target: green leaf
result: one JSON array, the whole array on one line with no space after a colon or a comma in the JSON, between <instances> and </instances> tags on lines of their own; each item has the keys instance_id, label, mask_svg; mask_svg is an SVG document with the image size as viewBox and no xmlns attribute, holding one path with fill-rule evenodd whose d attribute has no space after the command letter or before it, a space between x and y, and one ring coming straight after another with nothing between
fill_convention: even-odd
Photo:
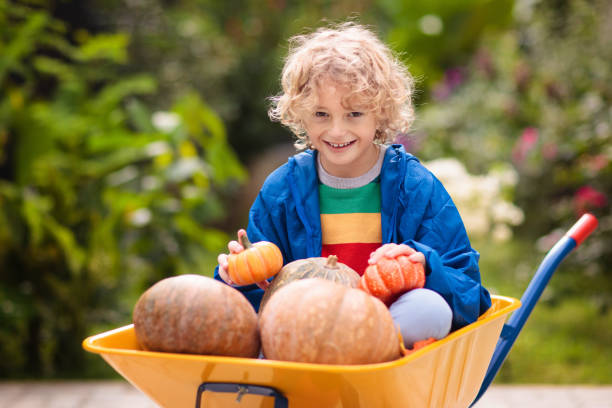
<instances>
[{"instance_id":1,"label":"green leaf","mask_svg":"<svg viewBox=\"0 0 612 408\"><path fill-rule=\"evenodd\" d=\"M247 176L247 172L238 160L233 152L226 142L216 141L210 144L206 152L206 158L212 169L212 175L214 180L222 185L231 180L241 182L245 180Z\"/></svg>"},{"instance_id":2,"label":"green leaf","mask_svg":"<svg viewBox=\"0 0 612 408\"><path fill-rule=\"evenodd\" d=\"M162 134L135 133L127 129L118 128L102 132L97 132L86 138L86 144L88 152L92 154L108 152L119 150L126 148L142 148L152 143L165 141L165 136Z\"/></svg>"},{"instance_id":3,"label":"green leaf","mask_svg":"<svg viewBox=\"0 0 612 408\"><path fill-rule=\"evenodd\" d=\"M119 33L106 34L99 34L89 38L84 44L80 46L80 51L79 56L82 61L105 60L109 60L118 63L125 63L127 60L127 47L129 40L127 35Z\"/></svg>"},{"instance_id":4,"label":"green leaf","mask_svg":"<svg viewBox=\"0 0 612 408\"><path fill-rule=\"evenodd\" d=\"M129 78L116 81L110 83L103 88L92 101L88 109L91 113L96 115L108 113L115 108L128 96L138 94L149 94L155 91L156 87L156 82L150 75L137 75Z\"/></svg>"},{"instance_id":5,"label":"green leaf","mask_svg":"<svg viewBox=\"0 0 612 408\"><path fill-rule=\"evenodd\" d=\"M188 214L181 213L174 216L174 223L176 228L192 240L197 242L206 250L210 252L217 253L221 250L228 241L228 237L226 233L213 228L207 228L195 222Z\"/></svg>"},{"instance_id":6,"label":"green leaf","mask_svg":"<svg viewBox=\"0 0 612 408\"><path fill-rule=\"evenodd\" d=\"M106 155L89 160L85 160L82 164L82 173L88 177L97 178L102 177L121 168L130 164L149 157L146 148L136 147L129 147L112 151L107 154Z\"/></svg>"},{"instance_id":7,"label":"green leaf","mask_svg":"<svg viewBox=\"0 0 612 408\"><path fill-rule=\"evenodd\" d=\"M246 177L246 172L231 149L227 142L226 131L222 121L216 113L193 92L179 101L173 110L178 113L182 117L187 129L189 136L200 142L205 152L205 157L212 170L214 180L222 184L227 183L231 178L242 182Z\"/></svg>"},{"instance_id":8,"label":"green leaf","mask_svg":"<svg viewBox=\"0 0 612 408\"><path fill-rule=\"evenodd\" d=\"M44 235L44 220L52 206L50 199L46 197L42 197L34 193L33 191L26 189L23 195L23 199L21 211L25 222L29 229L30 235L30 246L34 247L38 246L42 242Z\"/></svg>"},{"instance_id":9,"label":"green leaf","mask_svg":"<svg viewBox=\"0 0 612 408\"><path fill-rule=\"evenodd\" d=\"M25 115L21 115L16 118L16 127L20 137L15 140L15 161L16 183L23 186L31 183L34 167L39 159L49 152L53 144L53 134L47 131L35 121ZM26 123L29 119L29 125Z\"/></svg>"},{"instance_id":10,"label":"green leaf","mask_svg":"<svg viewBox=\"0 0 612 408\"><path fill-rule=\"evenodd\" d=\"M34 12L28 19L19 29L5 48L0 53L0 84L3 83L6 75L23 57L30 54L35 47L37 38L40 36L48 20L46 14Z\"/></svg>"},{"instance_id":11,"label":"green leaf","mask_svg":"<svg viewBox=\"0 0 612 408\"><path fill-rule=\"evenodd\" d=\"M39 56L34 58L34 67L39 71L44 74L57 77L61 82L76 82L78 73L75 71L73 66L68 63L65 63L57 59L44 56Z\"/></svg>"},{"instance_id":12,"label":"green leaf","mask_svg":"<svg viewBox=\"0 0 612 408\"><path fill-rule=\"evenodd\" d=\"M85 263L86 257L84 250L78 245L71 230L58 223L52 216L49 215L43 218L43 224L45 229L55 240L63 251L65 257L68 263L69 268L73 275L78 275L80 274Z\"/></svg>"},{"instance_id":13,"label":"green leaf","mask_svg":"<svg viewBox=\"0 0 612 408\"><path fill-rule=\"evenodd\" d=\"M126 109L132 124L135 126L138 131L148 133L154 133L156 130L151 121L151 112L142 102L137 99L131 98L126 105Z\"/></svg>"}]
</instances>

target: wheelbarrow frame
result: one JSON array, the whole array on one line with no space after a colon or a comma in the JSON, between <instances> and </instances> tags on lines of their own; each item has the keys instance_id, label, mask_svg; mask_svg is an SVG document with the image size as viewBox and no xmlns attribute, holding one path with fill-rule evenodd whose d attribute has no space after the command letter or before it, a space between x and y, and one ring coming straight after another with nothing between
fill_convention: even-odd
<instances>
[{"instance_id":1,"label":"wheelbarrow frame","mask_svg":"<svg viewBox=\"0 0 612 408\"><path fill-rule=\"evenodd\" d=\"M502 365L515 341L561 261L574 249L578 246L597 228L598 220L591 214L585 213L555 245L551 248L542 261L524 293L521 299L521 307L514 312L503 327L500 337L481 387L475 400L470 406L474 405L482 396L492 382Z\"/></svg>"}]
</instances>

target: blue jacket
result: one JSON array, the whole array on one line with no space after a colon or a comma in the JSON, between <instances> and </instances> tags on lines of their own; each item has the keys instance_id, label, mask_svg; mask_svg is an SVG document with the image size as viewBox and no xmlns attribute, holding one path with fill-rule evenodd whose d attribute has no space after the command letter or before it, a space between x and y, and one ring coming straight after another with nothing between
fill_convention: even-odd
<instances>
[{"instance_id":1,"label":"blue jacket","mask_svg":"<svg viewBox=\"0 0 612 408\"><path fill-rule=\"evenodd\" d=\"M413 156L405 151L402 145L392 145L386 151L380 176L381 190L381 218L383 243L404 243L426 255L426 287L439 293L448 303L453 311L453 331L474 321L491 306L490 294L481 284L478 263L479 255L471 246L460 215L443 185ZM307 151L289 158L288 162L271 173L264 183L250 211L247 233L252 243L263 240L275 243L281 250L285 264L298 259L321 256L322 245L318 190L316 151ZM264 292L255 285L236 288L245 294L257 311ZM220 279L216 269L215 278Z\"/></svg>"}]
</instances>

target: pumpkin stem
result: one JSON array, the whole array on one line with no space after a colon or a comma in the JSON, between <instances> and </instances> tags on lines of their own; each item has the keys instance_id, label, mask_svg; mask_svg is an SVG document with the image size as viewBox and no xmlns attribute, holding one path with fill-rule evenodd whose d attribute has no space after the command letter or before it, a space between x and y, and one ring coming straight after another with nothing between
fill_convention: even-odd
<instances>
[{"instance_id":1,"label":"pumpkin stem","mask_svg":"<svg viewBox=\"0 0 612 408\"><path fill-rule=\"evenodd\" d=\"M240 243L243 247L245 250L252 247L252 245L248 238L246 234L240 236Z\"/></svg>"},{"instance_id":2,"label":"pumpkin stem","mask_svg":"<svg viewBox=\"0 0 612 408\"><path fill-rule=\"evenodd\" d=\"M333 269L338 269L337 263L338 257L335 255L329 255L327 259L326 266L327 267Z\"/></svg>"}]
</instances>

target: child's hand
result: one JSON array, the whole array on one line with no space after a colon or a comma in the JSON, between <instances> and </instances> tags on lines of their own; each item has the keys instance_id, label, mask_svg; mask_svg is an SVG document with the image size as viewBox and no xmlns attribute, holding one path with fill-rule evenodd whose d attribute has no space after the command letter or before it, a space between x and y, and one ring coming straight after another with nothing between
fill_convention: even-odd
<instances>
[{"instance_id":1,"label":"child's hand","mask_svg":"<svg viewBox=\"0 0 612 408\"><path fill-rule=\"evenodd\" d=\"M244 251L244 247L239 243L241 236L246 236L246 231L243 229L239 229L237 233L238 240L233 240L228 243L229 255L224 253L218 255L218 259L219 269L218 268L219 275L223 281L230 285L236 285L229 276L228 271L228 258L230 254L236 254ZM257 286L264 290L268 287L270 283L268 281L256 282Z\"/></svg>"},{"instance_id":2,"label":"child's hand","mask_svg":"<svg viewBox=\"0 0 612 408\"><path fill-rule=\"evenodd\" d=\"M228 254L223 253L218 255L218 259L219 269L218 268L219 275L227 284L234 285L235 283L231 280L227 271L228 269ZM233 240L228 243L229 254L236 254L241 252L245 249L243 247L239 242L241 235L246 235L246 232L243 228L237 231L238 240Z\"/></svg>"},{"instance_id":3,"label":"child's hand","mask_svg":"<svg viewBox=\"0 0 612 408\"><path fill-rule=\"evenodd\" d=\"M390 258L394 258L401 255L407 256L410 261L420 263L425 267L426 263L425 257L423 253L415 251L415 250L407 245L403 244L388 243L383 245L371 253L368 263L369 265L375 264L379 260L384 257Z\"/></svg>"}]
</instances>

